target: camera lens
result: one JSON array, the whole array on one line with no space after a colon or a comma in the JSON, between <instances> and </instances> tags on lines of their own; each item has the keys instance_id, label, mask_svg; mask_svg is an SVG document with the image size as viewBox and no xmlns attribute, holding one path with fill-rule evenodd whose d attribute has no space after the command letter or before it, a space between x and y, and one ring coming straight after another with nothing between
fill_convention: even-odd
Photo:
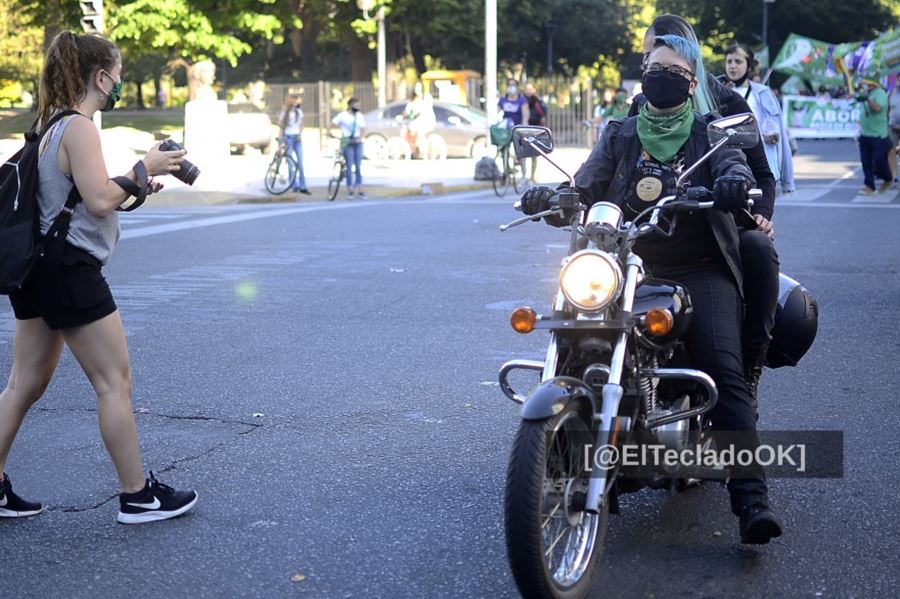
<instances>
[{"instance_id":1,"label":"camera lens","mask_svg":"<svg viewBox=\"0 0 900 599\"><path fill-rule=\"evenodd\" d=\"M195 165L187 160L183 160L180 164L179 170L171 173L176 178L189 185L193 185L197 177L200 173L200 169ZM168 139L159 146L159 149L163 151L173 151L182 150L183 146L172 140Z\"/></svg>"}]
</instances>

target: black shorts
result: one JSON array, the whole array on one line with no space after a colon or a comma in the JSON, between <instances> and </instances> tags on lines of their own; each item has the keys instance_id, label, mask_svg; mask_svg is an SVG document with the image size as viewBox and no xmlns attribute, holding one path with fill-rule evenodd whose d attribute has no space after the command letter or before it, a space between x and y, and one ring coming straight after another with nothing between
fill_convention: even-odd
<instances>
[{"instance_id":1,"label":"black shorts","mask_svg":"<svg viewBox=\"0 0 900 599\"><path fill-rule=\"evenodd\" d=\"M116 311L117 307L107 283L101 272L101 262L87 251L66 243L61 260L61 264L50 267L38 261L20 291L10 294L10 299L16 319L25 320L42 317L51 330L59 330L90 324Z\"/></svg>"}]
</instances>

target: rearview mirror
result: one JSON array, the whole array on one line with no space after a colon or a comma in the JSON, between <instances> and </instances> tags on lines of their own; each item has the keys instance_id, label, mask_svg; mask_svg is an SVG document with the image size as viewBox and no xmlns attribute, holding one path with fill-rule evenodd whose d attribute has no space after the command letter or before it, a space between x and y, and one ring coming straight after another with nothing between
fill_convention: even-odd
<instances>
[{"instance_id":1,"label":"rearview mirror","mask_svg":"<svg viewBox=\"0 0 900 599\"><path fill-rule=\"evenodd\" d=\"M539 156L541 153L548 154L553 151L553 139L550 131L547 127L519 125L512 128L513 143L516 155L520 159Z\"/></svg>"},{"instance_id":2,"label":"rearview mirror","mask_svg":"<svg viewBox=\"0 0 900 599\"><path fill-rule=\"evenodd\" d=\"M756 119L752 113L743 113L737 115L729 116L712 121L707 128L707 132L710 145L714 145L726 138L725 147L744 149L756 146L759 142L759 133Z\"/></svg>"}]
</instances>

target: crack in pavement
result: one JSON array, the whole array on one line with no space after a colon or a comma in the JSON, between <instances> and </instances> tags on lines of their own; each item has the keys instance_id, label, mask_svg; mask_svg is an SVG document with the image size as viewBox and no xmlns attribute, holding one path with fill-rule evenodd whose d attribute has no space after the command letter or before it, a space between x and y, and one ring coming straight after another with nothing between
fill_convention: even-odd
<instances>
[{"instance_id":1,"label":"crack in pavement","mask_svg":"<svg viewBox=\"0 0 900 599\"><path fill-rule=\"evenodd\" d=\"M228 425L241 425L253 428L264 427L263 423L248 422L241 420L231 420L219 418L211 416L193 415L158 414L138 409L131 412L136 416L146 416L176 420L199 421L205 421L216 422ZM68 413L84 412L93 413L97 413L97 408L52 408L36 407L37 411L53 413L53 412ZM245 431L238 434L246 434L251 431Z\"/></svg>"}]
</instances>

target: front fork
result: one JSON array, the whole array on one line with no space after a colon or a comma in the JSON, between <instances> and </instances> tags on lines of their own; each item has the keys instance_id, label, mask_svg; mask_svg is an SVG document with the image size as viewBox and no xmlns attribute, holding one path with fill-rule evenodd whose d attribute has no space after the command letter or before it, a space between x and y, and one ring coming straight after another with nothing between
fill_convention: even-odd
<instances>
[{"instance_id":1,"label":"front fork","mask_svg":"<svg viewBox=\"0 0 900 599\"><path fill-rule=\"evenodd\" d=\"M600 471L591 475L587 492L585 510L592 513L599 513L607 496L607 492L613 481L610 477L616 465L613 461L615 451L601 451L601 449L614 443L614 423L618 413L624 390L622 384L623 373L630 331L622 331L615 342L610 364L610 371L608 379L602 390L600 413L594 416L598 423L593 456L597 456L600 461L591 460L592 467ZM627 260L622 305L623 319L630 318L633 306L637 281L642 265L642 259L634 254L630 254Z\"/></svg>"}]
</instances>

